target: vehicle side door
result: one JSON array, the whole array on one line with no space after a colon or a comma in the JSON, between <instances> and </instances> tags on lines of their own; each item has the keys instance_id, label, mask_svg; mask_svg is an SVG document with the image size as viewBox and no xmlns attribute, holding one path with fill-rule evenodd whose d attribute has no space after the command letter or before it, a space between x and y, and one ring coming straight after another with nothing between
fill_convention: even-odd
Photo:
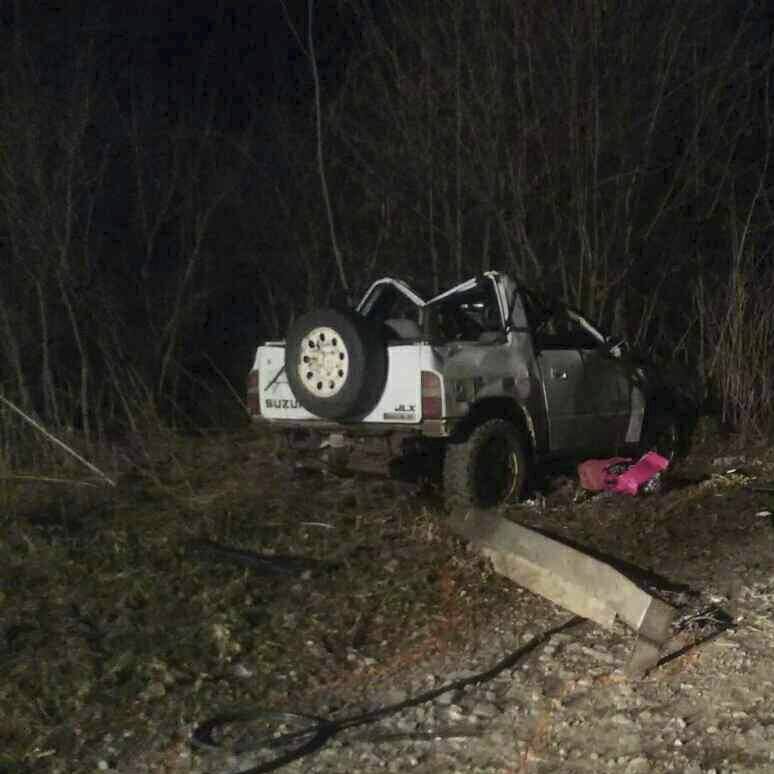
<instances>
[{"instance_id":1,"label":"vehicle side door","mask_svg":"<svg viewBox=\"0 0 774 774\"><path fill-rule=\"evenodd\" d=\"M618 448L621 438L621 427L617 419L622 409L622 385L616 364L603 351L597 338L563 307L557 307L537 321L533 328L533 338L546 406L549 436L549 450L553 453L613 453Z\"/></svg>"}]
</instances>

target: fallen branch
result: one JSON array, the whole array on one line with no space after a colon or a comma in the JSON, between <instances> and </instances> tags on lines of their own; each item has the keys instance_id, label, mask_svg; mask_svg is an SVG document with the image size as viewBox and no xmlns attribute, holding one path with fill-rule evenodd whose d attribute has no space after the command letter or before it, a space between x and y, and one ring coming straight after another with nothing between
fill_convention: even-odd
<instances>
[{"instance_id":1,"label":"fallen branch","mask_svg":"<svg viewBox=\"0 0 774 774\"><path fill-rule=\"evenodd\" d=\"M48 439L63 449L72 456L105 481L111 486L115 487L116 483L96 466L88 461L72 448L51 433L38 422L27 414L4 396L0 395L0 401L6 405L30 424Z\"/></svg>"},{"instance_id":2,"label":"fallen branch","mask_svg":"<svg viewBox=\"0 0 774 774\"><path fill-rule=\"evenodd\" d=\"M9 475L0 476L0 481L9 480L36 481L44 483L63 484L67 484L77 486L86 486L95 487L98 485L93 482L74 479L66 479L28 474L13 474Z\"/></svg>"}]
</instances>

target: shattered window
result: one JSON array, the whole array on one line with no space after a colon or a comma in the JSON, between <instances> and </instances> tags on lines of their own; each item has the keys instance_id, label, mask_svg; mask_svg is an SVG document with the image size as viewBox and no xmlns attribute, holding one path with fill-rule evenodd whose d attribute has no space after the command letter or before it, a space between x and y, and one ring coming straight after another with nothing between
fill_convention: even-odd
<instances>
[{"instance_id":1,"label":"shattered window","mask_svg":"<svg viewBox=\"0 0 774 774\"><path fill-rule=\"evenodd\" d=\"M391 285L383 285L377 289L377 294L373 303L369 305L367 313L368 318L383 324L389 339L398 339L411 340L420 338L422 329L422 310L408 297L396 287Z\"/></svg>"},{"instance_id":2,"label":"shattered window","mask_svg":"<svg viewBox=\"0 0 774 774\"><path fill-rule=\"evenodd\" d=\"M491 334L503 331L502 319L499 305L491 281L483 281L470 290L452 294L427 308L428 324L431 337L436 340L453 341L479 341L489 339Z\"/></svg>"},{"instance_id":3,"label":"shattered window","mask_svg":"<svg viewBox=\"0 0 774 774\"><path fill-rule=\"evenodd\" d=\"M368 312L368 318L384 323L387 319L411 319L418 323L420 310L408 297L393 286L382 286L377 299Z\"/></svg>"}]
</instances>

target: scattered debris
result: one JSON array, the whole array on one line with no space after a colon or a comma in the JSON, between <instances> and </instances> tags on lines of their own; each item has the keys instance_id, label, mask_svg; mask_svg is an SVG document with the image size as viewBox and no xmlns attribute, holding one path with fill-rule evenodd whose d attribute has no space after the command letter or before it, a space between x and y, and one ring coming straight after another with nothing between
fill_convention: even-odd
<instances>
[{"instance_id":1,"label":"scattered debris","mask_svg":"<svg viewBox=\"0 0 774 774\"><path fill-rule=\"evenodd\" d=\"M319 448L322 449L326 448L337 449L347 448L350 442L345 437L342 433L331 433L320 442Z\"/></svg>"},{"instance_id":2,"label":"scattered debris","mask_svg":"<svg viewBox=\"0 0 774 774\"><path fill-rule=\"evenodd\" d=\"M742 455L735 455L729 456L718 457L712 460L712 466L716 468L721 468L729 472L733 472L732 469L745 464L747 461L746 457Z\"/></svg>"},{"instance_id":3,"label":"scattered debris","mask_svg":"<svg viewBox=\"0 0 774 774\"><path fill-rule=\"evenodd\" d=\"M721 608L716 604L709 604L698 609L684 612L675 619L672 624L674 632L698 632L703 634L720 632L728 629L733 626L733 619Z\"/></svg>"}]
</instances>

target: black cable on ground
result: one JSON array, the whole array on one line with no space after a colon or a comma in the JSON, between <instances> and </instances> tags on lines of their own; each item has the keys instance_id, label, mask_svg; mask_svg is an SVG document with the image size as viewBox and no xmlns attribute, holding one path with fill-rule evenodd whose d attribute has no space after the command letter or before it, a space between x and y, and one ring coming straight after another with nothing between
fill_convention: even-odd
<instances>
[{"instance_id":1,"label":"black cable on ground","mask_svg":"<svg viewBox=\"0 0 774 774\"><path fill-rule=\"evenodd\" d=\"M295 742L298 746L287 752L281 753L266 763L245 770L240 774L256 774L275 770L295 760L306 756L319 749L339 730L334 722L312 716L296 713L246 710L217 715L199 726L193 732L191 741L194 746L213 751L219 750L220 746L213 737L213 733L219 728L234 722L265 721L285 722L301 720L310 722L309 727L279 735L267 735L251 742L250 749L240 749L241 754L262 749L275 749Z\"/></svg>"},{"instance_id":2,"label":"black cable on ground","mask_svg":"<svg viewBox=\"0 0 774 774\"><path fill-rule=\"evenodd\" d=\"M201 539L188 541L185 547L189 554L195 555L199 558L217 562L240 565L265 576L296 577L305 571L337 568L339 563L300 556L287 555L259 554L252 551L235 548L218 544L208 540Z\"/></svg>"},{"instance_id":3,"label":"black cable on ground","mask_svg":"<svg viewBox=\"0 0 774 774\"><path fill-rule=\"evenodd\" d=\"M307 727L276 736L268 735L253 742L249 748L240 752L256 752L262 749L270 749L297 742L297 747L281 754L268 761L244 770L239 774L262 774L276 770L318 750L330 739L341 731L373 723L404 710L433 700L445 693L488 682L503 671L516 665L527 656L545 644L556 634L578 626L586 619L574 617L568 621L534 637L518 649L498 661L489 669L430 690L400 702L374 710L334 720L330 720L300 713L281 713L263 710L248 710L221 714L202 723L192 732L191 744L203 750L217 751L223 749L212 735L219 729L231 723L264 721L287 722L301 720L310 722ZM389 741L395 741L410 735L389 735ZM448 735L442 732L432 737ZM465 735L457 731L454 736Z\"/></svg>"}]
</instances>

